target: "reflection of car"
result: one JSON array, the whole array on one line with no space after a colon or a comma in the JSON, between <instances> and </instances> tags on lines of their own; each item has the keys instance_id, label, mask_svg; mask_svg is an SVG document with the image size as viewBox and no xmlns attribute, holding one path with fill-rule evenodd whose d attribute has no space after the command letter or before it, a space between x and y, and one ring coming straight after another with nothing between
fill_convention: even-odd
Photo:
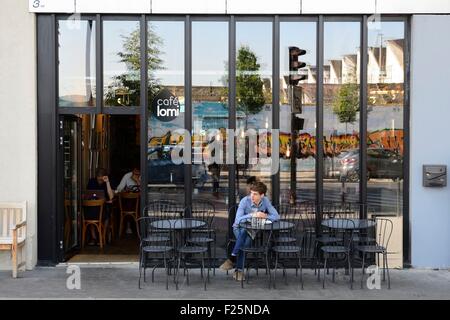
<instances>
[{"instance_id":1,"label":"reflection of car","mask_svg":"<svg viewBox=\"0 0 450 320\"><path fill-rule=\"evenodd\" d=\"M380 148L369 148L367 151L367 179L374 178L382 178L395 180L403 178L403 159L401 155L391 150ZM338 164L337 168L341 181L350 181L355 182L359 180L359 149L347 151L339 156L337 160Z\"/></svg>"},{"instance_id":2,"label":"reflection of car","mask_svg":"<svg viewBox=\"0 0 450 320\"><path fill-rule=\"evenodd\" d=\"M184 185L184 178L185 166L182 164L175 164L171 158L171 151L176 146L168 145L163 146L156 146L148 149L148 184L167 184ZM194 164L192 167L192 177L194 186L205 182L205 175L207 175L205 167L203 164Z\"/></svg>"}]
</instances>

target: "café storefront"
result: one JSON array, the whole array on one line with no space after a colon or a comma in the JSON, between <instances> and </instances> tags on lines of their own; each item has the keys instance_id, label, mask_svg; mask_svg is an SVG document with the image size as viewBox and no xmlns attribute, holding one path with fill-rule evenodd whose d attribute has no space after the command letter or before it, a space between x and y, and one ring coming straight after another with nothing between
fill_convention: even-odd
<instances>
[{"instance_id":1,"label":"caf\u00e9 storefront","mask_svg":"<svg viewBox=\"0 0 450 320\"><path fill-rule=\"evenodd\" d=\"M100 165L111 171L138 162L141 173L140 205L143 209L149 200L170 199L188 206L197 199L206 199L215 204L217 228L225 235L233 218L227 210L245 195L246 179L255 175L268 186L268 196L275 205L308 201L318 203L364 203L372 211L363 210L362 215L374 214L391 217L394 222L398 266L409 261L408 171L409 107L409 18L405 16L383 16L375 27L367 15L337 16L316 15L304 16L265 15L261 16L223 15L206 16L186 15L92 15L37 14L38 108L38 214L39 229L38 261L42 264L53 264L64 261L80 247L80 200L88 179ZM294 86L290 85L289 47L297 47L306 51L299 59L306 64L300 71L305 77ZM249 155L254 147L248 134L253 131L258 133L255 162ZM181 145L184 162L178 163L173 157ZM262 161L262 140L267 161ZM72 220L69 232L66 219ZM75 204L68 208L66 199Z\"/></svg>"}]
</instances>

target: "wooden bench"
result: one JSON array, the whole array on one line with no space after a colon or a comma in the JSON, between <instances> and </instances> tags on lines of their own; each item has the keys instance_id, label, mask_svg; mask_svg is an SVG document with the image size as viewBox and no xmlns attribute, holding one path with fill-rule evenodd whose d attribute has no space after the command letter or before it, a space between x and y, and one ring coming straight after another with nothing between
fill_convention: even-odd
<instances>
[{"instance_id":1,"label":"wooden bench","mask_svg":"<svg viewBox=\"0 0 450 320\"><path fill-rule=\"evenodd\" d=\"M14 203L0 203L0 250L6 250L11 251L12 265L12 274L13 278L17 278L17 273L19 268L25 265L25 260L21 253L21 258L22 262L18 263L18 252L25 245L26 235L26 202Z\"/></svg>"}]
</instances>

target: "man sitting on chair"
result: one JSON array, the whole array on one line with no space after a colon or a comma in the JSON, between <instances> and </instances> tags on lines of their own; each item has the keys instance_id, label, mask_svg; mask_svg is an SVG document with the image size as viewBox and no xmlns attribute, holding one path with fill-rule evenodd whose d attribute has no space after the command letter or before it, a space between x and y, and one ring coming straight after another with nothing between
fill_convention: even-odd
<instances>
[{"instance_id":1,"label":"man sitting on chair","mask_svg":"<svg viewBox=\"0 0 450 320\"><path fill-rule=\"evenodd\" d=\"M115 192L115 193L119 193L123 191L126 192L139 192L140 190L141 178L140 169L136 166L134 166L132 171L125 174L122 179ZM126 234L131 234L132 230L130 225L130 221L128 221L126 230Z\"/></svg>"},{"instance_id":2,"label":"man sitting on chair","mask_svg":"<svg viewBox=\"0 0 450 320\"><path fill-rule=\"evenodd\" d=\"M250 194L242 199L237 210L235 220L233 226L233 232L236 238L236 242L230 257L219 267L224 270L230 270L234 267L234 263L236 263L236 269L233 278L238 281L242 280L244 276L243 270L244 256L240 249L247 247L251 244L251 238L245 228L240 227L240 222L251 219L252 217L270 219L268 220L275 221L279 219L279 215L266 196L267 188L263 182L257 181L250 188Z\"/></svg>"},{"instance_id":3,"label":"man sitting on chair","mask_svg":"<svg viewBox=\"0 0 450 320\"><path fill-rule=\"evenodd\" d=\"M135 166L132 171L125 174L122 179L115 192L116 193L118 193L124 191L139 191L141 181L141 177L140 170L137 166Z\"/></svg>"},{"instance_id":4,"label":"man sitting on chair","mask_svg":"<svg viewBox=\"0 0 450 320\"><path fill-rule=\"evenodd\" d=\"M105 230L108 230L108 227L112 209L111 207L113 196L114 198L114 192L111 186L109 178L106 169L102 168L97 168L96 173L96 177L92 178L88 181L87 190L102 190L105 197L105 203L106 201L105 209L103 217L105 228ZM91 245L95 245L98 240L94 229L92 225L90 225L91 241L87 244ZM95 210L86 210L85 215L87 219L94 219L99 213Z\"/></svg>"}]
</instances>

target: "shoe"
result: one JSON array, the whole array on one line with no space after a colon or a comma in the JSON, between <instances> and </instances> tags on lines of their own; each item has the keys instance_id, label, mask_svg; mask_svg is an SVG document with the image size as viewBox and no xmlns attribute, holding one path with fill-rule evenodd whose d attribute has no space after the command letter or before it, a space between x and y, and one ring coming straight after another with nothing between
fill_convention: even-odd
<instances>
[{"instance_id":1,"label":"shoe","mask_svg":"<svg viewBox=\"0 0 450 320\"><path fill-rule=\"evenodd\" d=\"M245 279L244 272L242 271L235 271L233 275L233 279L237 281L244 281Z\"/></svg>"},{"instance_id":2,"label":"shoe","mask_svg":"<svg viewBox=\"0 0 450 320\"><path fill-rule=\"evenodd\" d=\"M220 267L220 269L225 270L229 270L233 269L234 266L232 261L229 259L227 259Z\"/></svg>"}]
</instances>

